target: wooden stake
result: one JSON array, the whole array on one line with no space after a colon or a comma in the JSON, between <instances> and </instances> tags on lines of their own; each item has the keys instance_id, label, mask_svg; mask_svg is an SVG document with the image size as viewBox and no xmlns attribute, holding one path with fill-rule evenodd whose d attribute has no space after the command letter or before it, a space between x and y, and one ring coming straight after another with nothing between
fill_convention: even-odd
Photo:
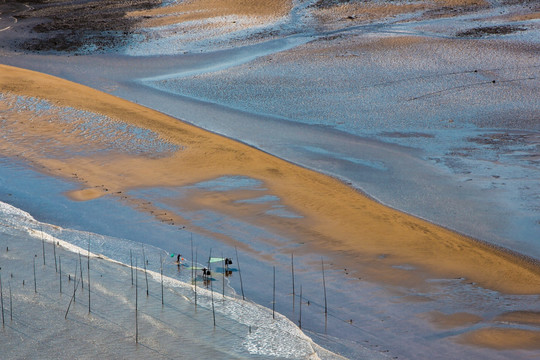
<instances>
[{"instance_id":1,"label":"wooden stake","mask_svg":"<svg viewBox=\"0 0 540 360\"><path fill-rule=\"evenodd\" d=\"M273 296L272 307L273 319L275 319L275 266L273 266Z\"/></svg>"},{"instance_id":2,"label":"wooden stake","mask_svg":"<svg viewBox=\"0 0 540 360\"><path fill-rule=\"evenodd\" d=\"M195 311L197 308L197 277L195 274L194 281L195 299ZM199 263L198 262L198 258L197 260L198 254L198 248L196 248L195 253L195 264Z\"/></svg>"},{"instance_id":3,"label":"wooden stake","mask_svg":"<svg viewBox=\"0 0 540 360\"><path fill-rule=\"evenodd\" d=\"M238 254L236 246L235 247L236 258L237 262L239 275L241 287L241 289L243 300L245 300L245 296L244 294L242 278L241 274L240 265L239 261Z\"/></svg>"},{"instance_id":4,"label":"wooden stake","mask_svg":"<svg viewBox=\"0 0 540 360\"><path fill-rule=\"evenodd\" d=\"M302 285L300 285L300 295L299 312L299 327L301 330L302 326Z\"/></svg>"},{"instance_id":5,"label":"wooden stake","mask_svg":"<svg viewBox=\"0 0 540 360\"><path fill-rule=\"evenodd\" d=\"M143 254L143 260L144 268L146 283L146 295L149 296L148 279L147 274L146 259L145 255L144 246L142 246Z\"/></svg>"},{"instance_id":6,"label":"wooden stake","mask_svg":"<svg viewBox=\"0 0 540 360\"><path fill-rule=\"evenodd\" d=\"M327 307L327 296L325 283L325 279L324 264L322 257L321 258L322 271L323 281L324 296L325 312L325 317L327 317L328 310Z\"/></svg>"},{"instance_id":7,"label":"wooden stake","mask_svg":"<svg viewBox=\"0 0 540 360\"><path fill-rule=\"evenodd\" d=\"M223 252L221 253L222 261L223 270L222 273L222 294L223 300L225 299L224 295L225 287L225 260L223 256Z\"/></svg>"},{"instance_id":8,"label":"wooden stake","mask_svg":"<svg viewBox=\"0 0 540 360\"><path fill-rule=\"evenodd\" d=\"M12 321L12 298L11 283L12 282L8 281L9 291L10 307L10 321Z\"/></svg>"},{"instance_id":9,"label":"wooden stake","mask_svg":"<svg viewBox=\"0 0 540 360\"><path fill-rule=\"evenodd\" d=\"M191 280L193 284L194 278L194 267L193 258L194 260L193 254L194 256L193 247L193 237L191 232L191 241L190 239L191 245Z\"/></svg>"},{"instance_id":10,"label":"wooden stake","mask_svg":"<svg viewBox=\"0 0 540 360\"><path fill-rule=\"evenodd\" d=\"M35 260L37 257L37 255L35 255L33 259L33 267L34 279L34 283L35 293L37 293L37 286L36 275L35 264Z\"/></svg>"},{"instance_id":11,"label":"wooden stake","mask_svg":"<svg viewBox=\"0 0 540 360\"><path fill-rule=\"evenodd\" d=\"M82 261L80 252L78 253L79 257L79 264L80 274L81 288L84 289L83 273L82 266Z\"/></svg>"},{"instance_id":12,"label":"wooden stake","mask_svg":"<svg viewBox=\"0 0 540 360\"><path fill-rule=\"evenodd\" d=\"M132 251L130 248L130 259L131 275L131 283L132 287L134 285L133 274L133 266L132 255Z\"/></svg>"},{"instance_id":13,"label":"wooden stake","mask_svg":"<svg viewBox=\"0 0 540 360\"><path fill-rule=\"evenodd\" d=\"M74 274L74 286L73 301L76 301L75 294L76 287L78 286L77 279L77 265L78 265L76 261L75 260L76 266Z\"/></svg>"},{"instance_id":14,"label":"wooden stake","mask_svg":"<svg viewBox=\"0 0 540 360\"><path fill-rule=\"evenodd\" d=\"M67 316L70 309L71 304L75 301L76 290L78 286L78 284L74 279L74 289L73 294L70 301L68 305L68 307L65 314L65 319L67 319ZM77 261L76 264L77 266ZM76 270L75 273L76 275ZM79 281L80 283L80 278Z\"/></svg>"},{"instance_id":15,"label":"wooden stake","mask_svg":"<svg viewBox=\"0 0 540 360\"><path fill-rule=\"evenodd\" d=\"M295 311L295 285L294 266L294 255L295 254L291 253L291 264L292 282L292 289L293 307L293 314Z\"/></svg>"},{"instance_id":16,"label":"wooden stake","mask_svg":"<svg viewBox=\"0 0 540 360\"><path fill-rule=\"evenodd\" d=\"M137 257L136 260L136 267L135 280L135 284L136 292L135 290L136 295L135 308L135 316L136 334L136 343L138 343L138 272L137 270L138 266L137 261Z\"/></svg>"},{"instance_id":17,"label":"wooden stake","mask_svg":"<svg viewBox=\"0 0 540 360\"><path fill-rule=\"evenodd\" d=\"M57 260L56 255L56 244L54 240L53 241L53 252L55 263L55 271L58 272Z\"/></svg>"},{"instance_id":18,"label":"wooden stake","mask_svg":"<svg viewBox=\"0 0 540 360\"><path fill-rule=\"evenodd\" d=\"M1 275L1 271L0 272L0 301L1 305L2 321L3 328L5 324L4 316L4 312L3 295L2 286ZM0 271L1 269L1 267L0 266Z\"/></svg>"},{"instance_id":19,"label":"wooden stake","mask_svg":"<svg viewBox=\"0 0 540 360\"><path fill-rule=\"evenodd\" d=\"M43 262L44 267L46 265L45 260L45 247L42 226L41 229L42 245Z\"/></svg>"},{"instance_id":20,"label":"wooden stake","mask_svg":"<svg viewBox=\"0 0 540 360\"><path fill-rule=\"evenodd\" d=\"M90 252L90 239L88 239L88 244L87 263L87 268L88 296L88 312L91 313L91 300L90 281L90 260L89 256Z\"/></svg>"},{"instance_id":21,"label":"wooden stake","mask_svg":"<svg viewBox=\"0 0 540 360\"><path fill-rule=\"evenodd\" d=\"M61 259L59 255L58 259L59 267L59 277L60 289L60 293L62 293L62 280L61 263Z\"/></svg>"},{"instance_id":22,"label":"wooden stake","mask_svg":"<svg viewBox=\"0 0 540 360\"><path fill-rule=\"evenodd\" d=\"M212 309L213 317L214 329L216 326L215 309L214 305L213 288L213 283L210 277L210 280L206 280L210 282L211 294ZM208 263L208 271L211 275L210 266L210 261L211 257L212 249L210 249L210 253Z\"/></svg>"},{"instance_id":23,"label":"wooden stake","mask_svg":"<svg viewBox=\"0 0 540 360\"><path fill-rule=\"evenodd\" d=\"M160 266L161 284L161 297L162 307L164 304L164 297L163 280L163 261L161 253L160 255Z\"/></svg>"}]
</instances>

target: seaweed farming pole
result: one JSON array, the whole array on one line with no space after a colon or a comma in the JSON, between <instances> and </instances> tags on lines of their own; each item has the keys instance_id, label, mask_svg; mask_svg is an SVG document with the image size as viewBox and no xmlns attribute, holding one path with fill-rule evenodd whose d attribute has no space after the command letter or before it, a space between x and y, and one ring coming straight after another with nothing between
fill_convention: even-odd
<instances>
[{"instance_id":1,"label":"seaweed farming pole","mask_svg":"<svg viewBox=\"0 0 540 360\"><path fill-rule=\"evenodd\" d=\"M195 274L194 280L194 284L195 288L194 287L195 295L195 311L197 308L197 275ZM199 263L198 262L198 247L196 247L195 252L195 264Z\"/></svg>"},{"instance_id":2,"label":"seaweed farming pole","mask_svg":"<svg viewBox=\"0 0 540 360\"><path fill-rule=\"evenodd\" d=\"M323 279L323 284L324 296L325 318L327 318L328 309L327 306L327 295L326 290L325 279L324 264L322 256L321 258L322 273Z\"/></svg>"},{"instance_id":3,"label":"seaweed farming pole","mask_svg":"<svg viewBox=\"0 0 540 360\"><path fill-rule=\"evenodd\" d=\"M9 293L10 307L10 321L12 321L13 320L12 315L13 311L12 310L12 295L11 286L11 282L12 281L8 280Z\"/></svg>"},{"instance_id":4,"label":"seaweed farming pole","mask_svg":"<svg viewBox=\"0 0 540 360\"><path fill-rule=\"evenodd\" d=\"M73 300L76 301L75 294L76 287L78 286L77 281L77 261L75 261L76 266L74 274L74 285Z\"/></svg>"},{"instance_id":5,"label":"seaweed farming pole","mask_svg":"<svg viewBox=\"0 0 540 360\"><path fill-rule=\"evenodd\" d=\"M69 312L72 302L76 301L75 300L76 291L78 284L74 278L74 287L73 294L70 301L68 305L68 307L65 314L65 319L67 319L67 316ZM77 261L76 264L77 266ZM76 270L75 273L76 275ZM80 283L80 278L79 281Z\"/></svg>"},{"instance_id":6,"label":"seaweed farming pole","mask_svg":"<svg viewBox=\"0 0 540 360\"><path fill-rule=\"evenodd\" d=\"M210 281L211 295L212 308L213 318L214 328L216 327L215 310L214 304L213 287L213 282L211 276L210 265L211 255L212 249L210 249L210 254L208 262L208 271L210 278L210 279L206 281Z\"/></svg>"},{"instance_id":7,"label":"seaweed farming pole","mask_svg":"<svg viewBox=\"0 0 540 360\"><path fill-rule=\"evenodd\" d=\"M138 343L138 273L137 268L138 266L137 261L137 257L136 259L136 265L135 280L135 289L136 287L135 294L135 333L136 343Z\"/></svg>"},{"instance_id":8,"label":"seaweed farming pole","mask_svg":"<svg viewBox=\"0 0 540 360\"><path fill-rule=\"evenodd\" d=\"M275 266L273 266L273 294L272 309L273 319L275 319Z\"/></svg>"},{"instance_id":9,"label":"seaweed farming pole","mask_svg":"<svg viewBox=\"0 0 540 360\"><path fill-rule=\"evenodd\" d=\"M295 311L295 286L294 267L294 255L295 254L291 253L291 265L292 283L292 289L293 307L293 314Z\"/></svg>"},{"instance_id":10,"label":"seaweed farming pole","mask_svg":"<svg viewBox=\"0 0 540 360\"><path fill-rule=\"evenodd\" d=\"M5 323L4 316L4 312L3 295L2 287L1 274L1 266L0 269L0 300L1 306L2 322L3 328Z\"/></svg>"},{"instance_id":11,"label":"seaweed farming pole","mask_svg":"<svg viewBox=\"0 0 540 360\"><path fill-rule=\"evenodd\" d=\"M143 244L142 246L143 256L143 262L145 275L146 283L146 295L149 296L148 281L147 273L146 260L144 248Z\"/></svg>"},{"instance_id":12,"label":"seaweed farming pole","mask_svg":"<svg viewBox=\"0 0 540 360\"><path fill-rule=\"evenodd\" d=\"M133 276L133 262L132 255L132 251L130 248L130 260L131 276L131 283L132 287L134 285Z\"/></svg>"},{"instance_id":13,"label":"seaweed farming pole","mask_svg":"<svg viewBox=\"0 0 540 360\"><path fill-rule=\"evenodd\" d=\"M225 290L225 260L223 256L223 252L221 253L222 261L222 265L223 269L222 274L222 293L223 301L225 298L224 294Z\"/></svg>"},{"instance_id":14,"label":"seaweed farming pole","mask_svg":"<svg viewBox=\"0 0 540 360\"><path fill-rule=\"evenodd\" d=\"M164 304L164 297L163 280L163 261L161 253L160 255L160 267L161 285L161 297L162 307Z\"/></svg>"},{"instance_id":15,"label":"seaweed farming pole","mask_svg":"<svg viewBox=\"0 0 540 360\"><path fill-rule=\"evenodd\" d=\"M91 310L91 300L90 281L90 239L88 239L88 244L87 263L87 272L88 292L88 311L90 314Z\"/></svg>"},{"instance_id":16,"label":"seaweed farming pole","mask_svg":"<svg viewBox=\"0 0 540 360\"><path fill-rule=\"evenodd\" d=\"M53 254L55 262L55 271L58 272L57 260L56 255L56 244L54 240L53 241Z\"/></svg>"},{"instance_id":17,"label":"seaweed farming pole","mask_svg":"<svg viewBox=\"0 0 540 360\"><path fill-rule=\"evenodd\" d=\"M81 284L81 288L84 289L83 273L82 266L82 261L80 252L78 253L79 257L79 262L80 276Z\"/></svg>"},{"instance_id":18,"label":"seaweed farming pole","mask_svg":"<svg viewBox=\"0 0 540 360\"><path fill-rule=\"evenodd\" d=\"M237 261L239 275L240 281L241 289L243 300L245 300L243 285L241 273L239 260L238 256L237 247L235 246L236 259Z\"/></svg>"},{"instance_id":19,"label":"seaweed farming pole","mask_svg":"<svg viewBox=\"0 0 540 360\"><path fill-rule=\"evenodd\" d=\"M62 280L61 263L61 259L59 255L58 259L59 267L59 281L60 293L62 293Z\"/></svg>"},{"instance_id":20,"label":"seaweed farming pole","mask_svg":"<svg viewBox=\"0 0 540 360\"><path fill-rule=\"evenodd\" d=\"M37 283L36 278L35 261L37 257L37 255L36 253L33 259L33 269L34 279L34 283L35 293L37 293Z\"/></svg>"},{"instance_id":21,"label":"seaweed farming pole","mask_svg":"<svg viewBox=\"0 0 540 360\"><path fill-rule=\"evenodd\" d=\"M45 242L44 240L42 227L41 226L41 230L42 246L43 263L44 267L46 265L45 258Z\"/></svg>"},{"instance_id":22,"label":"seaweed farming pole","mask_svg":"<svg viewBox=\"0 0 540 360\"><path fill-rule=\"evenodd\" d=\"M194 262L193 242L193 237L191 232L191 241L190 239L191 245L191 280L193 284L194 278L194 265L193 260Z\"/></svg>"},{"instance_id":23,"label":"seaweed farming pole","mask_svg":"<svg viewBox=\"0 0 540 360\"><path fill-rule=\"evenodd\" d=\"M302 285L300 285L300 295L299 312L299 328L302 329Z\"/></svg>"}]
</instances>

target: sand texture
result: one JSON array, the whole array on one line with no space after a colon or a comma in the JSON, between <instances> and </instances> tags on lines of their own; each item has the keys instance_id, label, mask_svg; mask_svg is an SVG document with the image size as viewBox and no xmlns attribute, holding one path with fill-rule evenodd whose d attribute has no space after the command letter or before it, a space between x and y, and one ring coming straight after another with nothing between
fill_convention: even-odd
<instances>
[{"instance_id":1,"label":"sand texture","mask_svg":"<svg viewBox=\"0 0 540 360\"><path fill-rule=\"evenodd\" d=\"M106 116L114 121L149 130L160 140L172 146L157 158L153 152L135 154L127 148L108 150L93 154L92 144L84 144L84 150L76 154L62 153L65 149L78 148L82 137L71 126L36 117L29 121L24 121L24 114L13 114L14 118L6 127L10 134L3 142L2 152L8 156L20 156L45 172L68 178L73 178L81 184L81 191L71 195L78 200L92 199L99 195L95 189L116 197L130 189L154 186L181 186L226 175L243 175L262 181L268 190L303 217L285 220L262 217L255 219L256 223L274 225L277 220L285 234L316 249L333 255L342 251L341 264L365 277L389 282L422 286L424 277L462 278L486 288L517 294L534 294L540 292L540 271L537 265L516 255L488 246L426 222L380 205L334 179L293 165L247 146L201 130L159 113L86 87L46 75L2 65L0 75L1 92L46 99L59 108L70 107ZM199 199L208 207L239 215L250 211L249 205L238 205L226 194ZM38 140L53 138L62 144L52 151L52 146ZM112 133L110 140L115 143L127 141ZM406 271L395 267L405 265L411 266L413 270ZM62 137L54 136L62 131Z\"/></svg>"}]
</instances>

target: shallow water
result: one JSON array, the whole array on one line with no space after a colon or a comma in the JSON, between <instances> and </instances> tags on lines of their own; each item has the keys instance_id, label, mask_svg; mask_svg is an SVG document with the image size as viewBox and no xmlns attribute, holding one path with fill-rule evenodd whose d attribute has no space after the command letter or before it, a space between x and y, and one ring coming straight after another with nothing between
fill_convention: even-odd
<instances>
[{"instance_id":1,"label":"shallow water","mask_svg":"<svg viewBox=\"0 0 540 360\"><path fill-rule=\"evenodd\" d=\"M143 259L139 245L131 241L54 226L36 221L27 213L4 203L0 203L1 235L0 243L5 307L2 343L3 355L9 358L94 358L98 355L110 358L124 357L137 358L174 358L178 356L188 358L275 358L298 359L316 358L316 350L322 358L339 358L316 345L298 329L296 325L280 314L273 316L269 309L239 298L227 288L232 297L218 292L218 281L209 289L199 281L198 288L191 285L191 271L186 267L181 273L169 259L168 253L152 246L144 245L145 255L149 265L147 274L141 265ZM164 257L163 299L160 284L159 256ZM114 261L97 258L95 254L110 256ZM132 261L140 267L134 269L135 275L130 267ZM7 301L6 282L9 287L9 311ZM134 252L134 260L125 255ZM85 242L91 252L85 252ZM134 275L135 286L131 284Z\"/></svg>"}]
</instances>

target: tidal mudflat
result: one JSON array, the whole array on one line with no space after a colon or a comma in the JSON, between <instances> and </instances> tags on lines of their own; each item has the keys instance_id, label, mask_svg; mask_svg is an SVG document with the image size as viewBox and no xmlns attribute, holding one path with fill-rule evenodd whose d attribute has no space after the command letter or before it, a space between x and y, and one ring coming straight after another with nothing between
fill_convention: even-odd
<instances>
[{"instance_id":1,"label":"tidal mudflat","mask_svg":"<svg viewBox=\"0 0 540 360\"><path fill-rule=\"evenodd\" d=\"M193 238L199 251L230 255L238 247L248 297L299 322L299 285L302 289L302 329L320 345L347 357L453 358L457 355L479 358L529 357L537 353L538 248L538 210L534 203L538 192L538 75L536 10L534 5L467 3L370 4L330 2L271 2L264 6L231 1L210 10L210 1L188 3L139 4L129 11L112 11L111 16L121 18L122 29L106 29L106 23L52 22L39 34L29 25L93 2L42 4L4 9L2 19L3 63L31 69L90 86L102 93L53 77L2 67L2 153L6 164L20 164L67 183L50 187L55 195L29 184L28 174L13 165L5 165L3 201L48 219L47 223L123 238L187 256ZM75 39L85 38L84 45L59 43L52 31L68 31L60 26L80 26ZM239 296L241 285L233 273L228 291ZM278 300L272 301L272 270L276 267ZM202 131L177 119L242 142L237 143ZM321 261L326 270L327 299L323 298ZM297 279L293 291L291 273L293 256ZM99 209L114 209L115 217L104 216ZM114 259L119 251L107 249L105 255ZM132 102L108 97L103 91ZM325 319L325 300L330 308Z\"/></svg>"}]
</instances>

